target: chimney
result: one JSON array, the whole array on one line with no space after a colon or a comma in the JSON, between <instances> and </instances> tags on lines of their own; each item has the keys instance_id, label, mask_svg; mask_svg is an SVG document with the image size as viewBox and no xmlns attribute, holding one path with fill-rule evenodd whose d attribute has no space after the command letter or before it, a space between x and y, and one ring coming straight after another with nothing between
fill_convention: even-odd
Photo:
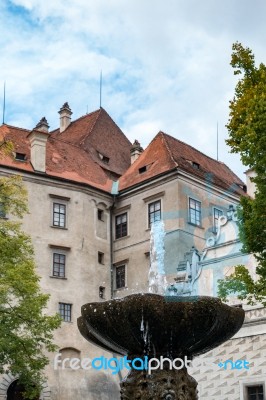
<instances>
[{"instance_id":1,"label":"chimney","mask_svg":"<svg viewBox=\"0 0 266 400\"><path fill-rule=\"evenodd\" d=\"M131 163L132 165L135 161L143 151L143 149L140 145L140 143L136 140L135 140L130 151L131 153Z\"/></svg>"},{"instance_id":2,"label":"chimney","mask_svg":"<svg viewBox=\"0 0 266 400\"><path fill-rule=\"evenodd\" d=\"M43 117L33 130L32 130L28 136L30 143L31 148L30 149L31 159L31 163L35 171L42 172L46 172L46 145L49 134L48 130L49 126L45 117Z\"/></svg>"},{"instance_id":3,"label":"chimney","mask_svg":"<svg viewBox=\"0 0 266 400\"><path fill-rule=\"evenodd\" d=\"M63 104L63 105L59 111L60 119L60 132L64 132L70 124L71 122L71 118L72 112L67 102Z\"/></svg>"}]
</instances>

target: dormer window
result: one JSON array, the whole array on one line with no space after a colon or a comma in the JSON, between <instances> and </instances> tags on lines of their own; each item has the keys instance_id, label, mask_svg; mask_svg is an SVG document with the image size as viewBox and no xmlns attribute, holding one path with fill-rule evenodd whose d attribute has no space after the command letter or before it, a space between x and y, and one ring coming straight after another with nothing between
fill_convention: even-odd
<instances>
[{"instance_id":1,"label":"dormer window","mask_svg":"<svg viewBox=\"0 0 266 400\"><path fill-rule=\"evenodd\" d=\"M244 183L244 185L238 184L239 187L246 193L247 193L247 187Z\"/></svg>"},{"instance_id":2,"label":"dormer window","mask_svg":"<svg viewBox=\"0 0 266 400\"><path fill-rule=\"evenodd\" d=\"M100 159L100 160L106 164L109 164L109 159L110 161L109 157L108 157L104 155L99 152L98 151L98 155Z\"/></svg>"},{"instance_id":3,"label":"dormer window","mask_svg":"<svg viewBox=\"0 0 266 400\"><path fill-rule=\"evenodd\" d=\"M104 155L102 161L107 164L109 163L109 158L105 156Z\"/></svg>"},{"instance_id":4,"label":"dormer window","mask_svg":"<svg viewBox=\"0 0 266 400\"><path fill-rule=\"evenodd\" d=\"M141 174L147 171L147 166L142 166L144 167L139 168L139 173Z\"/></svg>"},{"instance_id":5,"label":"dormer window","mask_svg":"<svg viewBox=\"0 0 266 400\"><path fill-rule=\"evenodd\" d=\"M200 168L200 164L196 162L192 162L192 165L194 169L199 169Z\"/></svg>"},{"instance_id":6,"label":"dormer window","mask_svg":"<svg viewBox=\"0 0 266 400\"><path fill-rule=\"evenodd\" d=\"M15 154L15 159L19 161L25 161L26 159L26 154L17 152Z\"/></svg>"}]
</instances>

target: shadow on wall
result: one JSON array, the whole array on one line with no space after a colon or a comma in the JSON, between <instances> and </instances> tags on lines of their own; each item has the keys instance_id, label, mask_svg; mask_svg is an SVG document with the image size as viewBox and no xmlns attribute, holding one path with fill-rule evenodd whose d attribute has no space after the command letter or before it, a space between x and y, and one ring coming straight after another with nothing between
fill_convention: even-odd
<instances>
[{"instance_id":1,"label":"shadow on wall","mask_svg":"<svg viewBox=\"0 0 266 400\"><path fill-rule=\"evenodd\" d=\"M99 372L95 374L88 379L88 390L90 394L90 400L118 400L120 397L120 386L117 380L110 375L108 376L103 373ZM88 397L81 397L85 399Z\"/></svg>"},{"instance_id":2,"label":"shadow on wall","mask_svg":"<svg viewBox=\"0 0 266 400\"><path fill-rule=\"evenodd\" d=\"M69 384L70 380L65 380L60 382L60 388L51 388L52 396L51 396L53 400L117 400L120 398L120 386L117 378L107 375L102 372L98 371L96 373L92 373L92 371L86 371L86 375L81 376L75 371L68 371L71 375L72 384Z\"/></svg>"}]
</instances>

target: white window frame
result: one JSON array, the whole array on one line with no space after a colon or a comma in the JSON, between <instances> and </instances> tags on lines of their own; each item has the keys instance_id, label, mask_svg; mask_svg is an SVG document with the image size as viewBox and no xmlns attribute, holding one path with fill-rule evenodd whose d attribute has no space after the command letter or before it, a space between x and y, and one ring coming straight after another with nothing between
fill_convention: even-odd
<instances>
[{"instance_id":1,"label":"white window frame","mask_svg":"<svg viewBox=\"0 0 266 400\"><path fill-rule=\"evenodd\" d=\"M50 263L51 266L50 271L50 276L51 278L60 279L67 279L67 268L69 252L71 249L70 247L64 246L60 246L53 244L49 244L50 250L51 248ZM57 276L53 274L54 270L54 254L58 254L66 256L65 257L65 276L63 277Z\"/></svg>"},{"instance_id":2,"label":"white window frame","mask_svg":"<svg viewBox=\"0 0 266 400\"><path fill-rule=\"evenodd\" d=\"M66 270L67 260L67 256L66 252L63 251L59 249L58 250L54 249L52 252L52 267L51 276L54 278L62 279L66 279ZM64 256L65 261L64 266L64 276L54 275L54 261L55 255Z\"/></svg>"},{"instance_id":3,"label":"white window frame","mask_svg":"<svg viewBox=\"0 0 266 400\"><path fill-rule=\"evenodd\" d=\"M114 235L115 233L114 237L115 235L115 240L118 240L129 236L129 232L128 231L129 227L129 223L128 212L126 211L115 215L114 218L115 230ZM127 230L126 235L124 235L117 237L116 232L117 234L116 229L117 225L116 222L118 217L124 216L125 214L126 216L126 226ZM121 225L123 224L118 224Z\"/></svg>"},{"instance_id":4,"label":"white window frame","mask_svg":"<svg viewBox=\"0 0 266 400\"><path fill-rule=\"evenodd\" d=\"M148 229L152 228L151 227L150 218L150 206L153 204L160 202L160 219L159 221L163 220L162 219L162 199L160 198L158 198L151 201L147 204L148 208L147 213L148 225Z\"/></svg>"},{"instance_id":5,"label":"white window frame","mask_svg":"<svg viewBox=\"0 0 266 400\"><path fill-rule=\"evenodd\" d=\"M216 233L217 233L218 229L218 225L217 226L216 228L215 222L216 218L215 220L215 210L216 210L222 213L218 218L217 221L217 225L218 223L218 219L219 221L220 216L224 215L224 211L221 209L215 206L213 206L213 214L212 212L213 220L213 232Z\"/></svg>"},{"instance_id":6,"label":"white window frame","mask_svg":"<svg viewBox=\"0 0 266 400\"><path fill-rule=\"evenodd\" d=\"M58 308L59 314L62 319L63 322L71 323L73 320L73 305L72 303L68 303L61 301L58 304ZM65 305L70 306L70 320L65 320L62 316L60 312L60 304L61 304Z\"/></svg>"},{"instance_id":7,"label":"white window frame","mask_svg":"<svg viewBox=\"0 0 266 400\"><path fill-rule=\"evenodd\" d=\"M257 377L254 376L248 379L242 380L239 382L240 388L240 400L248 400L247 386L248 387L253 386L257 386L261 385L263 386L264 398L266 394L266 376L263 376Z\"/></svg>"},{"instance_id":8,"label":"white window frame","mask_svg":"<svg viewBox=\"0 0 266 400\"><path fill-rule=\"evenodd\" d=\"M196 199L192 197L188 197L188 222L194 226L198 227L202 227L202 203L201 201ZM190 206L190 200L195 201L195 202L200 204L200 219L199 224L192 222L191 217L191 212L189 211L193 210ZM196 207L195 210L196 211L197 211Z\"/></svg>"},{"instance_id":9,"label":"white window frame","mask_svg":"<svg viewBox=\"0 0 266 400\"><path fill-rule=\"evenodd\" d=\"M69 209L68 207L70 199L69 197L66 197L58 195L53 194L49 194L49 196L51 199L51 227L59 229L68 229L68 219ZM56 204L63 205L65 208L65 215L64 222L65 222L64 226L56 225L54 225L54 204Z\"/></svg>"},{"instance_id":10,"label":"white window frame","mask_svg":"<svg viewBox=\"0 0 266 400\"><path fill-rule=\"evenodd\" d=\"M114 277L113 275L114 283L114 290L125 290L123 289L127 288L127 263L125 262L121 262L121 263L114 265ZM117 268L121 267L124 266L125 268L125 286L117 288L117 284L116 277Z\"/></svg>"}]
</instances>

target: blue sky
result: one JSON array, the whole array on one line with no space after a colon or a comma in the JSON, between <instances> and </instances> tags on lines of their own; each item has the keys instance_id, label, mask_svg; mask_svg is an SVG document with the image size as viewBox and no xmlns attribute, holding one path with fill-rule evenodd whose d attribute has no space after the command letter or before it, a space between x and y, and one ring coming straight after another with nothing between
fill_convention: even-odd
<instances>
[{"instance_id":1,"label":"blue sky","mask_svg":"<svg viewBox=\"0 0 266 400\"><path fill-rule=\"evenodd\" d=\"M216 132L217 120L219 125L219 158L226 163L241 177L244 170L237 155L229 154L224 142L227 135L225 125L228 119L228 103L233 96L236 79L230 66L231 45L237 40L252 49L258 62L266 62L266 2L262 0L225 0L221 2L210 0L109 0L2 0L0 4L0 43L1 47L0 84L6 82L6 123L30 129L34 127L42 116L46 117L52 130L58 126L58 111L64 102L68 101L75 119L99 107L99 79L101 69L103 74L102 105L113 118L132 142L137 138L145 148L160 129L194 146L212 157L216 157ZM4 102L0 89L0 105Z\"/></svg>"}]
</instances>

